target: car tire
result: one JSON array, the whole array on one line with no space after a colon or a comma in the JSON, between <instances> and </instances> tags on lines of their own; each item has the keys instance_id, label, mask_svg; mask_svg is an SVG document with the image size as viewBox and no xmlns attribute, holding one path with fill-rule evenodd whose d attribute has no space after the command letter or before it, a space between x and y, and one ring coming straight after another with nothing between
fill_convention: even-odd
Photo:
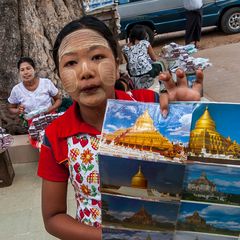
<instances>
[{"instance_id":1,"label":"car tire","mask_svg":"<svg viewBox=\"0 0 240 240\"><path fill-rule=\"evenodd\" d=\"M147 39L150 43L152 45L154 41L154 34L153 30L149 27L148 26L144 26L147 33Z\"/></svg>"},{"instance_id":2,"label":"car tire","mask_svg":"<svg viewBox=\"0 0 240 240\"><path fill-rule=\"evenodd\" d=\"M240 9L239 7L235 7L228 10L224 13L221 19L221 28L224 33L229 34L239 33L240 31Z\"/></svg>"}]
</instances>

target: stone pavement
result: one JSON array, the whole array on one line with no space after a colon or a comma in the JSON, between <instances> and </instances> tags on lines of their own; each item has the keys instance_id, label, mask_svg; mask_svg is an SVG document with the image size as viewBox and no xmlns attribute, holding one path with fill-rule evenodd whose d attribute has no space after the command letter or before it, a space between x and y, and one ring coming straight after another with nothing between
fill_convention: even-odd
<instances>
[{"instance_id":1,"label":"stone pavement","mask_svg":"<svg viewBox=\"0 0 240 240\"><path fill-rule=\"evenodd\" d=\"M208 58L213 65L205 70L204 71L204 98L201 100L206 100L207 99L211 101L222 102L240 102L240 58L240 43L234 43L236 44L223 45L218 47L202 50L200 50L192 56L197 57ZM151 89L158 92L159 88L157 79L150 88ZM126 64L120 66L121 71L126 71Z\"/></svg>"},{"instance_id":2,"label":"stone pavement","mask_svg":"<svg viewBox=\"0 0 240 240\"><path fill-rule=\"evenodd\" d=\"M12 186L0 188L0 239L9 240L46 240L57 239L50 236L45 230L42 222L40 201L41 181L36 175L37 166L37 162L33 162L29 163L20 163L14 164L15 176ZM240 43L237 43L199 51L196 55L200 57L204 57L209 58L213 65L213 66L205 70L204 91L204 97L213 101L240 102L240 66L239 62L240 54ZM74 194L70 185L69 189L70 193L68 197L69 211L72 216L74 216L75 206Z\"/></svg>"},{"instance_id":3,"label":"stone pavement","mask_svg":"<svg viewBox=\"0 0 240 240\"><path fill-rule=\"evenodd\" d=\"M52 240L57 238L51 236L45 231L42 219L41 210L41 180L36 174L38 162L23 163L13 164L15 175L12 185L8 187L0 188L0 240ZM68 202L69 208L69 212L73 217L75 214L75 200L73 191L71 186L69 189Z\"/></svg>"},{"instance_id":4,"label":"stone pavement","mask_svg":"<svg viewBox=\"0 0 240 240\"><path fill-rule=\"evenodd\" d=\"M200 50L195 56L209 58L213 66L206 69L204 72L205 77L204 82L204 97L212 101L223 102L235 102L240 103L240 43L236 43L234 44L226 45L204 50Z\"/></svg>"}]
</instances>

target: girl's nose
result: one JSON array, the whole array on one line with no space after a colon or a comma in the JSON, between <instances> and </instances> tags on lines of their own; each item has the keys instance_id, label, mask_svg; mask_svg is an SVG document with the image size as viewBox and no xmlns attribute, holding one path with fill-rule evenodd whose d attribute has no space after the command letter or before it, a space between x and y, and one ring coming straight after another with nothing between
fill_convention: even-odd
<instances>
[{"instance_id":1,"label":"girl's nose","mask_svg":"<svg viewBox=\"0 0 240 240\"><path fill-rule=\"evenodd\" d=\"M88 62L82 62L80 67L79 76L81 80L86 80L94 77L93 64L94 63Z\"/></svg>"}]
</instances>

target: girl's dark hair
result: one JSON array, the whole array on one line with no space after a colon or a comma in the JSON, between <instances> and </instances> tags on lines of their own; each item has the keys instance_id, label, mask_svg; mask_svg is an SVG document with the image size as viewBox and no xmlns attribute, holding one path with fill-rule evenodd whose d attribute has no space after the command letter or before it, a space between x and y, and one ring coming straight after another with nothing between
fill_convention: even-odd
<instances>
[{"instance_id":1,"label":"girl's dark hair","mask_svg":"<svg viewBox=\"0 0 240 240\"><path fill-rule=\"evenodd\" d=\"M32 58L28 57L21 57L18 62L17 65L18 71L20 69L20 65L25 62L29 63L35 70L35 64Z\"/></svg>"},{"instance_id":2,"label":"girl's dark hair","mask_svg":"<svg viewBox=\"0 0 240 240\"><path fill-rule=\"evenodd\" d=\"M136 40L142 41L140 40L145 40L147 36L147 33L143 25L134 25L134 26L131 30L129 36L129 38L130 42L134 44Z\"/></svg>"},{"instance_id":3,"label":"girl's dark hair","mask_svg":"<svg viewBox=\"0 0 240 240\"><path fill-rule=\"evenodd\" d=\"M95 17L91 16L85 16L81 18L73 21L64 26L57 36L56 40L54 44L53 53L53 60L54 60L57 71L59 72L59 68L58 51L61 44L64 38L68 35L75 31L82 29L89 29L97 32L103 37L106 39L111 49L116 60L117 62L119 58L119 46L118 42L115 38L110 30L105 24L105 23L101 21Z\"/></svg>"}]
</instances>

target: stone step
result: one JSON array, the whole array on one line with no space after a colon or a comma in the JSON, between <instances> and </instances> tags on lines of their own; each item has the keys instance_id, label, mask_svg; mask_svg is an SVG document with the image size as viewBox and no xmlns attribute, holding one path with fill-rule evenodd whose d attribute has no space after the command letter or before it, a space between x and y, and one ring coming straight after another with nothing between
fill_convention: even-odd
<instances>
[{"instance_id":1,"label":"stone step","mask_svg":"<svg viewBox=\"0 0 240 240\"><path fill-rule=\"evenodd\" d=\"M39 153L38 149L32 147L32 146L29 141L29 140L27 133L26 135L14 135L14 141L12 145L8 149L8 150L12 164L19 163L23 163L34 162L38 161L39 157Z\"/></svg>"}]
</instances>

